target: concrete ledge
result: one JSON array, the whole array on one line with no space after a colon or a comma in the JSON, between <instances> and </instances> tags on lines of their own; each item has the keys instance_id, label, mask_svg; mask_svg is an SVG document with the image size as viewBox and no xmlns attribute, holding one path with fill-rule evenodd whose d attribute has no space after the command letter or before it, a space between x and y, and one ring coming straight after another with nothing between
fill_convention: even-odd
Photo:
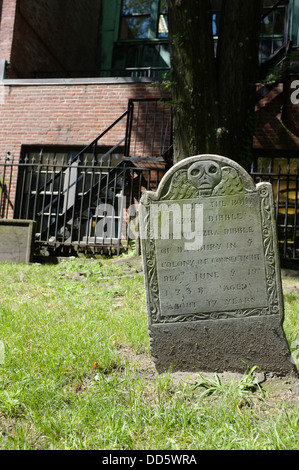
<instances>
[{"instance_id":1,"label":"concrete ledge","mask_svg":"<svg viewBox=\"0 0 299 470\"><path fill-rule=\"evenodd\" d=\"M5 78L6 68L6 61L0 58L0 85L9 86L62 86L69 85L67 86L76 85L107 85L139 83L150 83L158 80L157 78L145 77L94 77L72 78L48 78L40 79L42 78L15 79L11 79Z\"/></svg>"},{"instance_id":2,"label":"concrete ledge","mask_svg":"<svg viewBox=\"0 0 299 470\"><path fill-rule=\"evenodd\" d=\"M67 86L84 85L115 85L120 84L143 83L150 83L154 81L153 79L145 77L136 78L126 77L114 77L92 78L64 78L56 79L58 78L38 79L4 79L0 80L0 84L7 86L62 86L69 85Z\"/></svg>"},{"instance_id":3,"label":"concrete ledge","mask_svg":"<svg viewBox=\"0 0 299 470\"><path fill-rule=\"evenodd\" d=\"M36 221L30 220L4 219L0 219L0 262L24 263L28 263L32 261Z\"/></svg>"}]
</instances>

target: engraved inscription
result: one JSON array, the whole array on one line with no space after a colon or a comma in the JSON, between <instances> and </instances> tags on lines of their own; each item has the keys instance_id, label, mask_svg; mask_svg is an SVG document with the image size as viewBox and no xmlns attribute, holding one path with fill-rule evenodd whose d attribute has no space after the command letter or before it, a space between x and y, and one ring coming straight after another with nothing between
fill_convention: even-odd
<instances>
[{"instance_id":1,"label":"engraved inscription","mask_svg":"<svg viewBox=\"0 0 299 470\"><path fill-rule=\"evenodd\" d=\"M254 193L235 196L213 196L203 200L203 218L202 243L201 248L195 249L186 245L184 237L171 240L171 244L166 240L159 238L155 239L155 250L157 262L157 277L159 289L161 314L165 316L174 315L193 315L199 311L206 314L219 310L225 312L233 309L262 308L267 306L267 289L263 241L261 232L262 226L260 211L253 211L252 207L258 204L259 194ZM242 211L235 211L235 207L242 207ZM195 225L195 220L189 220L191 225ZM178 200L171 203L179 204ZM196 203L191 200L187 202Z\"/></svg>"}]
</instances>

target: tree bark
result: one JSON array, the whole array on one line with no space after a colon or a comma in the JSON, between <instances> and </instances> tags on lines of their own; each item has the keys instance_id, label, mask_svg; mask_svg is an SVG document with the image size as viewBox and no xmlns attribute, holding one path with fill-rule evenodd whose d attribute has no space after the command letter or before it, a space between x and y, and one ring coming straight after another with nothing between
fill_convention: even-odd
<instances>
[{"instance_id":1,"label":"tree bark","mask_svg":"<svg viewBox=\"0 0 299 470\"><path fill-rule=\"evenodd\" d=\"M209 0L169 0L169 8L168 12L169 18L170 44L172 71L172 88L174 135L174 162L199 153L210 153L215 147L214 136L211 131L217 121L216 78L216 65L214 57L214 49L212 31L212 19Z\"/></svg>"},{"instance_id":2,"label":"tree bark","mask_svg":"<svg viewBox=\"0 0 299 470\"><path fill-rule=\"evenodd\" d=\"M223 155L245 164L252 146L252 137L254 125L255 86L258 69L258 49L262 0L223 0L218 39L217 55L215 54L212 30L212 19L211 4L209 0L169 0L169 27L172 74L173 117L174 129L174 163L189 156L204 153L214 153Z\"/></svg>"},{"instance_id":3,"label":"tree bark","mask_svg":"<svg viewBox=\"0 0 299 470\"><path fill-rule=\"evenodd\" d=\"M220 145L222 154L243 164L250 158L254 128L255 87L258 76L258 60L262 0L223 0L217 55L218 85L219 107L219 127L221 134L221 140Z\"/></svg>"}]
</instances>

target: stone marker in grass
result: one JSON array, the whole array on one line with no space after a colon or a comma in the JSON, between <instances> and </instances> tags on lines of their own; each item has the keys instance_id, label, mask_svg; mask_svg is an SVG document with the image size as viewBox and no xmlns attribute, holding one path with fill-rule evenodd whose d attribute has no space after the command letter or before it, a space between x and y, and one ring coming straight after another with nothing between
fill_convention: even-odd
<instances>
[{"instance_id":1,"label":"stone marker in grass","mask_svg":"<svg viewBox=\"0 0 299 470\"><path fill-rule=\"evenodd\" d=\"M244 372L246 364L250 367L256 365L265 371L284 375L298 371L293 364L282 325L284 312L279 258L271 183L254 184L253 180L239 164L224 157L215 155L201 155L188 158L176 164L166 173L156 192L147 192L142 196L140 207L140 235L145 277L151 355L159 372L168 370L179 371L225 371Z\"/></svg>"},{"instance_id":2,"label":"stone marker in grass","mask_svg":"<svg viewBox=\"0 0 299 470\"><path fill-rule=\"evenodd\" d=\"M6 219L0 219L0 262L23 263L30 263L33 259L34 245L35 227L36 223L32 220Z\"/></svg>"}]
</instances>

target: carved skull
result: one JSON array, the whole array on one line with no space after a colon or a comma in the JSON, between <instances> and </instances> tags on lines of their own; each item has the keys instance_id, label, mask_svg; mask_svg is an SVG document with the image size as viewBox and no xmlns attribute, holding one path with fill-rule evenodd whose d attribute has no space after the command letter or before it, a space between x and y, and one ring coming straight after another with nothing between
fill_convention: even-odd
<instances>
[{"instance_id":1,"label":"carved skull","mask_svg":"<svg viewBox=\"0 0 299 470\"><path fill-rule=\"evenodd\" d=\"M211 195L214 188L220 183L222 176L222 172L219 164L213 161L201 161L193 164L188 170L188 178L189 182L199 190L199 194L204 195Z\"/></svg>"}]
</instances>

